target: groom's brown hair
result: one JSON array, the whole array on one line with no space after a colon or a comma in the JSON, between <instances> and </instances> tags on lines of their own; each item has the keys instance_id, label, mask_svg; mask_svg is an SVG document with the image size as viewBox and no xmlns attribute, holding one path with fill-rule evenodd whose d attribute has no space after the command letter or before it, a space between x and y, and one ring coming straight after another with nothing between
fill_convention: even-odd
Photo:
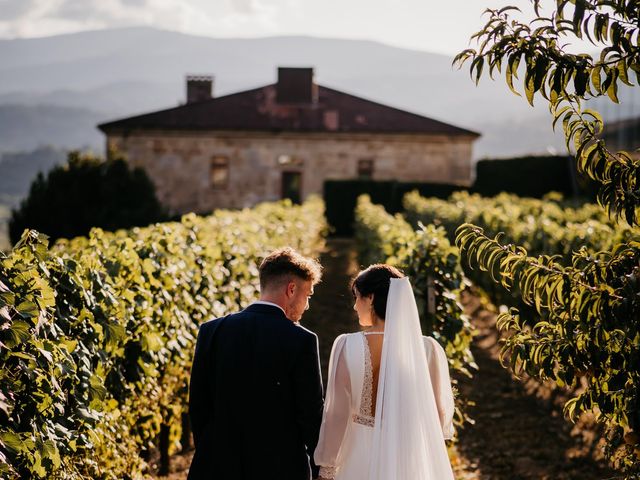
<instances>
[{"instance_id":1,"label":"groom's brown hair","mask_svg":"<svg viewBox=\"0 0 640 480\"><path fill-rule=\"evenodd\" d=\"M322 275L322 266L314 259L306 257L302 255L291 247L286 247L274 251L264 258L259 268L260 287L263 290L268 286L278 282L285 281L292 275L307 281L311 281L314 285L320 282Z\"/></svg>"}]
</instances>

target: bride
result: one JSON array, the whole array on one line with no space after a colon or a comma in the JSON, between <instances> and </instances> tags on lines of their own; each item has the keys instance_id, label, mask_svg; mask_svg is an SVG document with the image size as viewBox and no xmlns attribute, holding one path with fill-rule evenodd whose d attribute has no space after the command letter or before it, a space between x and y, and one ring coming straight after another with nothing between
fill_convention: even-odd
<instances>
[{"instance_id":1,"label":"bride","mask_svg":"<svg viewBox=\"0 0 640 480\"><path fill-rule=\"evenodd\" d=\"M359 273L351 285L360 325L367 328L362 332L341 335L335 340L331 354L324 412L318 445L314 455L315 463L320 466L320 479L351 480L449 480L454 479L444 440L452 438L454 405L445 351L432 337L422 337L416 303L408 278L392 266L377 263Z\"/></svg>"}]
</instances>

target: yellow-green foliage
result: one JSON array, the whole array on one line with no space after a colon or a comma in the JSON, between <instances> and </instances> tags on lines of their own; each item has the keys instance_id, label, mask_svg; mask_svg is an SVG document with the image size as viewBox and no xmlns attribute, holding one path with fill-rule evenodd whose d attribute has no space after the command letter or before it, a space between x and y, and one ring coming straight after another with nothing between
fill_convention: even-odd
<instances>
[{"instance_id":1,"label":"yellow-green foliage","mask_svg":"<svg viewBox=\"0 0 640 480\"><path fill-rule=\"evenodd\" d=\"M568 236L554 227L548 232L561 238L544 251L517 241L518 246L504 245L499 239L486 236L480 227L493 234L483 224L460 226L456 241L471 266L490 272L497 283L520 291L521 298L538 312L529 322L521 322L520 311L501 316L500 326L509 332L508 347L514 360L522 362L522 368L534 376L555 378L561 384L571 385L576 374L587 377L587 391L566 404L568 415L591 409L608 427L606 451L627 479L640 479L640 336L638 329L640 314L640 289L638 284L640 249L637 232L597 219L598 228L587 228L582 235L567 223ZM604 121L599 113L583 106L586 99L608 96L611 101L618 103L618 87L623 84L633 87L638 85L640 66L637 38L640 31L640 11L637 0L605 1L555 1L541 9L542 0L533 0L534 21L521 22L518 8L511 6L488 10L486 25L472 37L479 45L478 49L465 49L453 61L460 65L470 59L470 72L477 83L485 72L492 76L503 71L508 86L515 94L514 79L521 81L526 99L533 105L534 97L548 103L554 125L563 128L567 149L574 149L577 170L599 183L598 202L614 218L631 226L640 226L638 193L640 158L630 151L613 151L603 139ZM591 42L595 55L567 52L567 45L576 37ZM526 254L546 254L533 259Z\"/></svg>"},{"instance_id":2,"label":"yellow-green foliage","mask_svg":"<svg viewBox=\"0 0 640 480\"><path fill-rule=\"evenodd\" d=\"M570 398L565 405L565 414L573 420L584 412L592 412L597 420L607 427L605 452L614 465L630 478L637 479L640 472L640 301L639 297L640 259L640 242L633 241L616 245L611 252L590 253L583 249L573 255L571 266L563 266L553 257L542 255L531 258L522 247L503 244L499 238L490 238L477 226L465 224L458 229L457 243L466 261L509 290L518 291L528 310L512 308L499 316L497 326L506 332L501 352L504 362L518 374L525 374L542 381L551 380L560 388L567 388Z\"/></svg>"},{"instance_id":3,"label":"yellow-green foliage","mask_svg":"<svg viewBox=\"0 0 640 480\"><path fill-rule=\"evenodd\" d=\"M421 197L418 192L412 192L406 195L404 201L406 219L413 224L419 223L441 225L447 230L450 239L453 239L457 228L464 223L471 223L482 228L490 237L502 232L505 240L526 248L530 255L559 255L569 264L573 252L585 247L592 251L608 250L617 243L634 238L640 238L640 233L637 229L618 224L607 217L606 213L597 204L587 204L574 208L564 206L560 194L551 194L542 199L523 198L512 194L503 193L493 197L486 197L461 191L455 193L447 200Z\"/></svg>"},{"instance_id":4,"label":"yellow-green foliage","mask_svg":"<svg viewBox=\"0 0 640 480\"><path fill-rule=\"evenodd\" d=\"M456 243L460 249L466 272L476 285L484 289L495 303L516 307L499 315L498 326L504 333L502 352L504 362L518 374L524 374L542 381L552 380L571 397L566 406L566 414L572 419L589 410L607 427L605 453L621 471L635 476L639 470L638 435L640 428L640 396L638 392L639 375L638 288L639 230L609 219L600 207L592 204L570 209L564 205L561 197L553 194L542 200L520 198L506 193L489 199L459 191L446 200L421 198L416 192L405 196L406 215L414 222L431 222L444 226L450 235L458 232Z\"/></svg>"},{"instance_id":5,"label":"yellow-green foliage","mask_svg":"<svg viewBox=\"0 0 640 480\"><path fill-rule=\"evenodd\" d=\"M593 253L603 250L611 250L614 245L634 239L640 239L640 231L636 228L616 224L614 220L610 220L598 205L588 204L573 208L566 206L560 194L550 194L542 199L522 198L512 194L503 193L494 197L485 197L465 192L456 192L447 200L421 197L417 192L411 192L404 197L405 216L413 225L419 223L440 225L445 228L451 241L455 238L456 229L465 222L481 227L488 237L493 237L500 234L503 242L517 245L526 249L529 256L549 255L562 265L571 265L573 253L584 249ZM464 261L465 274L477 285L488 293L494 303L528 309L523 302L517 284L509 292L483 272Z\"/></svg>"},{"instance_id":6,"label":"yellow-green foliage","mask_svg":"<svg viewBox=\"0 0 640 480\"><path fill-rule=\"evenodd\" d=\"M185 216L181 221L110 233L95 228L88 237L59 242L49 251L46 237L29 230L11 253L0 256L0 472L2 478L122 479L143 477L146 467L139 453L151 445L163 424L170 426L174 448L180 433L180 417L186 406L188 378L195 336L201 322L241 308L257 296L257 264L271 249L288 245L310 255L318 254L326 228L323 203L315 198L298 207L286 202L260 205L252 210L214 212L210 217Z\"/></svg>"}]
</instances>

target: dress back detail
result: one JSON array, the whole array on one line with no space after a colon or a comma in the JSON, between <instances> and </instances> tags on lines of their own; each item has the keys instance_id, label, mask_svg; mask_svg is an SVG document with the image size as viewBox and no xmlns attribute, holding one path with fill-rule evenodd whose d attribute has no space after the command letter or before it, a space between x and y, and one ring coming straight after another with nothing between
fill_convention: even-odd
<instances>
[{"instance_id":1,"label":"dress back detail","mask_svg":"<svg viewBox=\"0 0 640 480\"><path fill-rule=\"evenodd\" d=\"M375 426L375 414L373 406L373 395L374 377L373 372L371 351L368 342L366 338L366 334L362 333L361 337L363 345L364 367L364 375L363 377L359 413L353 413L352 420L356 423L371 427Z\"/></svg>"}]
</instances>

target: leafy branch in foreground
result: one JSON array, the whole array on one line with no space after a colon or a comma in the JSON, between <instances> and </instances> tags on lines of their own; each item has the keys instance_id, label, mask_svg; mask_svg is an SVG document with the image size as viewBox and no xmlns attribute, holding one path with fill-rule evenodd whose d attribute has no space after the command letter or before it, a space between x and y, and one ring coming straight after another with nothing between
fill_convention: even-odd
<instances>
[{"instance_id":1,"label":"leafy branch in foreground","mask_svg":"<svg viewBox=\"0 0 640 480\"><path fill-rule=\"evenodd\" d=\"M530 25L514 19L513 14L520 9L511 6L500 9L487 9L489 18L483 29L472 36L479 44L479 49L467 49L455 57L454 63L461 67L469 59L471 76L477 84L488 66L489 77L504 71L506 83L515 95L520 95L514 84L524 70L522 83L527 100L532 106L537 92L548 102L555 124L561 120L568 147L574 145L579 170L601 184L598 200L612 216L623 218L631 225L638 225L637 207L640 203L640 187L638 183L639 160L626 152L610 152L600 137L603 125L600 115L591 109L582 109L581 100L605 96L617 104L619 84L633 86L632 77L640 84L640 9L636 0L556 0L554 9L550 16L543 16L541 0L531 0L536 17ZM576 54L567 52L565 42L576 38L586 40L599 49L600 53L596 58L586 53Z\"/></svg>"},{"instance_id":2,"label":"leafy branch in foreground","mask_svg":"<svg viewBox=\"0 0 640 480\"><path fill-rule=\"evenodd\" d=\"M640 473L640 284L640 242L621 243L610 252L589 253L586 249L575 252L571 267L563 267L552 257L542 255L536 258L529 257L523 248L501 243L499 235L492 239L485 235L482 229L470 224L463 224L457 231L456 243L464 260L486 272L508 289L518 288L525 302L534 307L543 320L523 319L514 307L498 317L498 328L506 333L501 350L503 363L508 364L517 375L525 374L542 381L551 379L561 387L581 387L565 405L565 414L574 421L583 412L593 412L598 421L607 426L607 443L605 453L615 466L631 478Z\"/></svg>"}]
</instances>

